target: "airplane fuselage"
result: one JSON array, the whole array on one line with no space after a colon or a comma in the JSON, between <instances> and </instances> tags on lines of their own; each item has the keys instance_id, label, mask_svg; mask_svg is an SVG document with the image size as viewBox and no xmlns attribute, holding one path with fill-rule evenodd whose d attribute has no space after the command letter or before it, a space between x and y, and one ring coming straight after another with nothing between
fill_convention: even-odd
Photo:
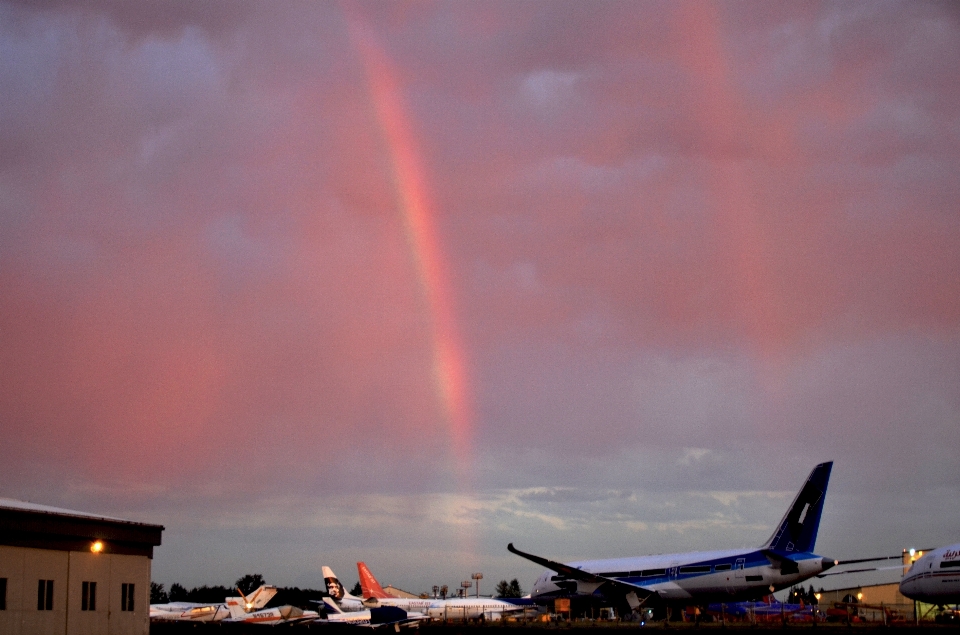
<instances>
[{"instance_id":1,"label":"airplane fuselage","mask_svg":"<svg viewBox=\"0 0 960 635\"><path fill-rule=\"evenodd\" d=\"M900 583L900 592L908 598L939 605L960 603L960 543L929 551L916 561L903 577Z\"/></svg>"},{"instance_id":2,"label":"airplane fuselage","mask_svg":"<svg viewBox=\"0 0 960 635\"><path fill-rule=\"evenodd\" d=\"M768 557L761 549L685 553L573 562L565 564L601 577L618 580L652 592L666 602L694 601L698 603L721 602L755 599L806 580L833 566L834 562L811 553L790 553L789 560L796 564L795 571L783 572L794 567L784 566L782 560ZM531 597L535 600L543 601L558 597L588 596L596 593L603 584L577 581L547 570L535 581Z\"/></svg>"},{"instance_id":3,"label":"airplane fuselage","mask_svg":"<svg viewBox=\"0 0 960 635\"><path fill-rule=\"evenodd\" d=\"M535 608L535 604L531 600L523 598L508 599L476 597L472 598L450 598L443 600L435 600L431 606L427 609L426 614L433 619L475 619L500 620L503 615Z\"/></svg>"}]
</instances>

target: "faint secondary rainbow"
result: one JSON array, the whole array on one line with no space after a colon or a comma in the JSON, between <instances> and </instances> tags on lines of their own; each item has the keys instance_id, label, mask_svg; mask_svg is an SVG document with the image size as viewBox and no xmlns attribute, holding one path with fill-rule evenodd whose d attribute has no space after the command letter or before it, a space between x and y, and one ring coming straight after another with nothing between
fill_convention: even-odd
<instances>
[{"instance_id":1,"label":"faint secondary rainbow","mask_svg":"<svg viewBox=\"0 0 960 635\"><path fill-rule=\"evenodd\" d=\"M472 474L472 422L465 358L457 326L453 295L441 243L435 223L435 211L411 122L404 105L394 69L372 36L359 22L348 15L347 20L353 44L360 54L377 118L388 152L393 180L393 189L431 321L434 381L448 426L455 472L462 489L469 489Z\"/></svg>"}]
</instances>

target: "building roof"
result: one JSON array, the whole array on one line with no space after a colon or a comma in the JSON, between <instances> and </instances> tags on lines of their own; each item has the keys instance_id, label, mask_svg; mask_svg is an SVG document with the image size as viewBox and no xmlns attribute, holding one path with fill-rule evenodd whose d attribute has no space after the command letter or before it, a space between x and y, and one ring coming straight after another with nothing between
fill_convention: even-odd
<instances>
[{"instance_id":1,"label":"building roof","mask_svg":"<svg viewBox=\"0 0 960 635\"><path fill-rule=\"evenodd\" d=\"M387 585L386 587L382 587L387 594L397 598L406 598L410 599L415 598L419 598L420 596L393 586L394 585Z\"/></svg>"},{"instance_id":2,"label":"building roof","mask_svg":"<svg viewBox=\"0 0 960 635\"><path fill-rule=\"evenodd\" d=\"M32 503L32 502L0 497L0 508L29 511L48 514L53 514L67 516L73 516L83 518L90 518L120 522L134 522L113 517L85 512Z\"/></svg>"},{"instance_id":3,"label":"building roof","mask_svg":"<svg viewBox=\"0 0 960 635\"><path fill-rule=\"evenodd\" d=\"M153 547L160 545L163 526L126 520L107 516L49 506L7 498L0 498L0 545L72 551L88 551L94 542L101 542L104 553L152 556Z\"/></svg>"}]
</instances>

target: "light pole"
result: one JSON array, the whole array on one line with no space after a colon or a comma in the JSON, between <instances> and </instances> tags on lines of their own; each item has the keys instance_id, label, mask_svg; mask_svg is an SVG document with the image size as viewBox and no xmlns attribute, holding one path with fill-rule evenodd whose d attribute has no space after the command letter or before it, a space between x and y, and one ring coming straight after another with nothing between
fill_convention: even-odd
<instances>
[{"instance_id":1,"label":"light pole","mask_svg":"<svg viewBox=\"0 0 960 635\"><path fill-rule=\"evenodd\" d=\"M480 581L483 577L483 574L479 572L471 574L471 578L476 581L476 597L480 598L479 597L480 591Z\"/></svg>"}]
</instances>

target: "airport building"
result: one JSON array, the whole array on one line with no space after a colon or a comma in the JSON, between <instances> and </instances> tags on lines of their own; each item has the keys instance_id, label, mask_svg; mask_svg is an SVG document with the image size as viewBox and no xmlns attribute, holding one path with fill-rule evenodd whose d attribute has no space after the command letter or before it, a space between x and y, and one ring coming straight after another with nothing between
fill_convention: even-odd
<instances>
[{"instance_id":1,"label":"airport building","mask_svg":"<svg viewBox=\"0 0 960 635\"><path fill-rule=\"evenodd\" d=\"M416 594L397 588L392 585L388 585L382 588L386 593L392 597L399 598L414 599L422 597Z\"/></svg>"},{"instance_id":2,"label":"airport building","mask_svg":"<svg viewBox=\"0 0 960 635\"><path fill-rule=\"evenodd\" d=\"M162 526L135 522L4 498L0 498L0 635L103 635L119 633L149 635L149 599L153 548L161 544Z\"/></svg>"}]
</instances>

